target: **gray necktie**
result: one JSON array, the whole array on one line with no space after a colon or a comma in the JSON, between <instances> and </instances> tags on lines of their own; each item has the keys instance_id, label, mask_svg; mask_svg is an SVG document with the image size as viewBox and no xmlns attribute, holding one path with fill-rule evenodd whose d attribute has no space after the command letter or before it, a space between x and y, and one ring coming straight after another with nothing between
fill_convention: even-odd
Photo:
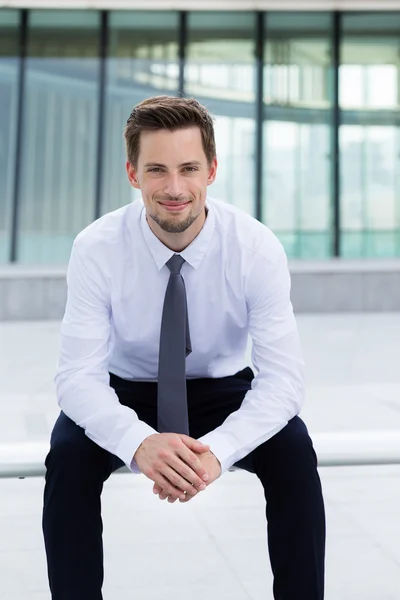
<instances>
[{"instance_id":1,"label":"gray necktie","mask_svg":"<svg viewBox=\"0 0 400 600\"><path fill-rule=\"evenodd\" d=\"M158 384L158 433L171 432L189 434L188 414L186 388L186 357L191 353L191 345L189 328L185 285L180 271L185 260L178 254L174 254L166 264L171 272L166 291L164 302L161 327L159 355Z\"/></svg>"}]
</instances>

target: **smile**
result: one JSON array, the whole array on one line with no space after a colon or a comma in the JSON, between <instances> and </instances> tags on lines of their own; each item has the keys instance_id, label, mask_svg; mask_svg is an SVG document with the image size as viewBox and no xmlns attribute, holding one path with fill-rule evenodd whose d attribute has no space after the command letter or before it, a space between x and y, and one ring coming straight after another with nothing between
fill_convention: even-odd
<instances>
[{"instance_id":1,"label":"smile","mask_svg":"<svg viewBox=\"0 0 400 600\"><path fill-rule=\"evenodd\" d=\"M169 211L173 212L177 212L181 211L191 203L189 202L185 202L187 203L169 203L167 204L161 203L162 206Z\"/></svg>"}]
</instances>

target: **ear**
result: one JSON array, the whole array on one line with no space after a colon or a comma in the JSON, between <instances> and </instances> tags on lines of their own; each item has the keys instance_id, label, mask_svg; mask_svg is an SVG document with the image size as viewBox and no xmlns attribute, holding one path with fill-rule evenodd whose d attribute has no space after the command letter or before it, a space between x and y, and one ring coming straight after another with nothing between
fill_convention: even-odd
<instances>
[{"instance_id":1,"label":"ear","mask_svg":"<svg viewBox=\"0 0 400 600\"><path fill-rule=\"evenodd\" d=\"M126 169L129 181L132 186L137 189L140 189L140 185L138 180L137 171L135 167L128 161L126 163Z\"/></svg>"},{"instance_id":2,"label":"ear","mask_svg":"<svg viewBox=\"0 0 400 600\"><path fill-rule=\"evenodd\" d=\"M214 157L210 166L209 169L207 184L208 186L212 184L215 180L217 172L218 163L216 157Z\"/></svg>"}]
</instances>

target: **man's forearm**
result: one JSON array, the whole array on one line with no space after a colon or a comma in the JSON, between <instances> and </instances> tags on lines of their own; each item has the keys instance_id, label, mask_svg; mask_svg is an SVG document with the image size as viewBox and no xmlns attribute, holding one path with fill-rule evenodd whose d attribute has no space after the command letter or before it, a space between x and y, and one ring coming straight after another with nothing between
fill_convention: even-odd
<instances>
[{"instance_id":1,"label":"man's forearm","mask_svg":"<svg viewBox=\"0 0 400 600\"><path fill-rule=\"evenodd\" d=\"M134 473L139 473L136 463L132 459L137 449L146 437L157 432L151 427L139 419L134 410L121 404L113 388L108 385L89 376L85 376L74 382L68 381L58 385L58 404L65 414L85 430L86 435L93 441L101 447L120 458Z\"/></svg>"},{"instance_id":2,"label":"man's forearm","mask_svg":"<svg viewBox=\"0 0 400 600\"><path fill-rule=\"evenodd\" d=\"M261 382L257 388L247 392L246 399L238 410L229 415L225 421L220 426L201 437L199 441L210 446L210 450L220 462L222 474L234 464L246 456L256 448L279 432L287 425L288 421L299 413L302 405L302 394L300 388L298 391L288 383L287 389L279 388L273 390L272 386Z\"/></svg>"}]
</instances>

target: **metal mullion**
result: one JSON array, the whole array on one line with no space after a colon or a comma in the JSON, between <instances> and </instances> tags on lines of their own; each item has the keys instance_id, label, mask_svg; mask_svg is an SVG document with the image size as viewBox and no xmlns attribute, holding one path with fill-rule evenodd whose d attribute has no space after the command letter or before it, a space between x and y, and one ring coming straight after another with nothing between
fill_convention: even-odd
<instances>
[{"instance_id":1,"label":"metal mullion","mask_svg":"<svg viewBox=\"0 0 400 600\"><path fill-rule=\"evenodd\" d=\"M185 96L185 86L184 73L186 57L186 53L188 37L188 18L187 20L188 13L185 11L181 11L179 14L179 45L178 52L179 70L178 91L178 95L182 97Z\"/></svg>"},{"instance_id":2,"label":"metal mullion","mask_svg":"<svg viewBox=\"0 0 400 600\"><path fill-rule=\"evenodd\" d=\"M256 68L256 87L255 116L255 215L258 220L262 222L263 214L262 208L263 190L263 130L264 108L264 79L263 75L264 65L264 25L265 13L260 11L256 13L256 49L255 47Z\"/></svg>"},{"instance_id":3,"label":"metal mullion","mask_svg":"<svg viewBox=\"0 0 400 600\"><path fill-rule=\"evenodd\" d=\"M341 235L340 222L340 143L339 130L341 122L340 108L339 87L340 52L341 40L342 13L338 11L333 13L333 28L332 35L333 57L333 107L332 130L332 153L333 163L332 167L333 207L333 255L339 258L341 245L340 240Z\"/></svg>"},{"instance_id":4,"label":"metal mullion","mask_svg":"<svg viewBox=\"0 0 400 600\"><path fill-rule=\"evenodd\" d=\"M13 198L11 218L11 233L10 256L10 262L16 262L17 258L18 233L19 217L19 210L21 191L21 179L23 171L23 165L21 157L22 149L23 127L23 113L27 49L28 21L28 11L24 8L21 13L19 36L19 68L17 90L17 101L18 105L16 113L17 122L16 125L16 140L14 164L14 181Z\"/></svg>"},{"instance_id":5,"label":"metal mullion","mask_svg":"<svg viewBox=\"0 0 400 600\"><path fill-rule=\"evenodd\" d=\"M100 39L100 61L99 84L98 109L97 154L95 189L95 197L94 218L98 219L101 213L101 203L103 174L104 152L105 122L105 109L106 87L106 63L108 52L108 23L109 11L101 11Z\"/></svg>"}]
</instances>

